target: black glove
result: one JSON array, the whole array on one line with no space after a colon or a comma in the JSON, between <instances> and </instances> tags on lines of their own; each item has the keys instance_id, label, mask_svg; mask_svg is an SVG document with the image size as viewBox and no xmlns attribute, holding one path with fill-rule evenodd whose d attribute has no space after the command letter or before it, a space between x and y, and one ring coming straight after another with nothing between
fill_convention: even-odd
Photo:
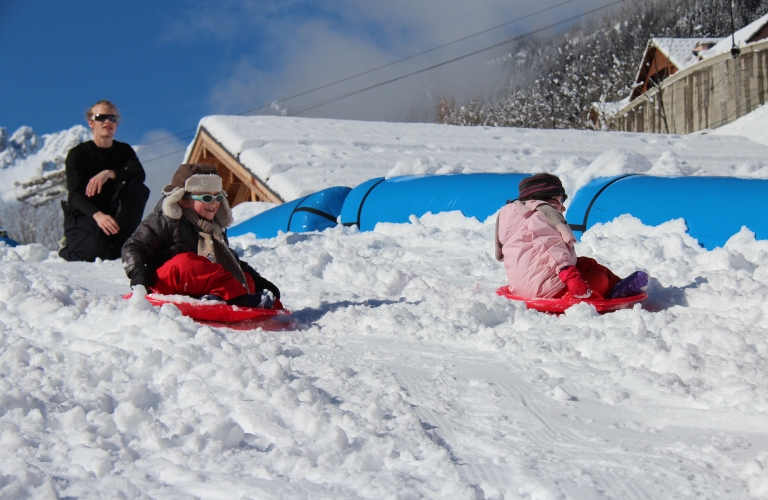
<instances>
[{"instance_id":1,"label":"black glove","mask_svg":"<svg viewBox=\"0 0 768 500\"><path fill-rule=\"evenodd\" d=\"M137 285L143 285L147 289L155 283L155 272L151 270L145 266L138 266L133 269L129 275L130 281L130 285L132 288Z\"/></svg>"},{"instance_id":2,"label":"black glove","mask_svg":"<svg viewBox=\"0 0 768 500\"><path fill-rule=\"evenodd\" d=\"M279 299L281 296L279 289L272 283L268 280L264 278L256 272L247 270L245 271L250 274L254 281L256 292L260 292L262 290L268 290L273 293L274 297Z\"/></svg>"}]
</instances>

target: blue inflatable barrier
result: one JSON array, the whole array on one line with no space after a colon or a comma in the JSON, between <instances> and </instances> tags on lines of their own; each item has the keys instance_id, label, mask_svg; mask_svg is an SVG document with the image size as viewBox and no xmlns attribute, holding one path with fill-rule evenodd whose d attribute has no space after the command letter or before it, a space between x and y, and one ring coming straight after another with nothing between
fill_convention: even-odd
<instances>
[{"instance_id":1,"label":"blue inflatable barrier","mask_svg":"<svg viewBox=\"0 0 768 500\"><path fill-rule=\"evenodd\" d=\"M724 245L729 238L740 231L742 226L746 226L755 233L757 239L768 239L768 223L764 210L755 208L755 203L761 203L768 198L768 180L724 177L654 177L635 174L596 179L583 187L575 194L566 214L567 220L577 237L596 224L608 222L623 214L630 214L648 225L654 226L674 219L683 218L686 222L689 234L710 250Z\"/></svg>"},{"instance_id":2,"label":"blue inflatable barrier","mask_svg":"<svg viewBox=\"0 0 768 500\"><path fill-rule=\"evenodd\" d=\"M302 233L300 232L320 231L337 225L337 219L345 199L352 188L340 186L329 188L283 204L266 211L230 228L227 232L228 236L238 236L248 233L253 233L259 238L269 238L277 236L278 231Z\"/></svg>"},{"instance_id":3,"label":"blue inflatable barrier","mask_svg":"<svg viewBox=\"0 0 768 500\"><path fill-rule=\"evenodd\" d=\"M408 222L411 215L422 216L429 212L435 213L458 210L468 217L475 217L481 221L493 214L509 200L517 197L519 181L531 174L509 173L500 174L492 173L479 173L477 174L460 174L393 177L389 179L379 178L372 179L358 186L349 193L341 211L341 222L345 225L357 225L361 231L372 230L378 222L402 223Z\"/></svg>"},{"instance_id":4,"label":"blue inflatable barrier","mask_svg":"<svg viewBox=\"0 0 768 500\"><path fill-rule=\"evenodd\" d=\"M1 242L10 247L15 247L19 245L19 243L9 237L7 232L4 228L0 227L0 242Z\"/></svg>"}]
</instances>

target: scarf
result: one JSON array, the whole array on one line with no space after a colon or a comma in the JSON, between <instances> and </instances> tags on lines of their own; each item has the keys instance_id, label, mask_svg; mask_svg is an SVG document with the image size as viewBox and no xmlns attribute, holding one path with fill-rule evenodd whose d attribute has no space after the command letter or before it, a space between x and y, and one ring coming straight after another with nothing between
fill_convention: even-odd
<instances>
[{"instance_id":1,"label":"scarf","mask_svg":"<svg viewBox=\"0 0 768 500\"><path fill-rule=\"evenodd\" d=\"M219 224L214 221L209 221L201 217L191 209L186 208L182 208L183 217L192 223L198 233L198 255L205 257L213 263L217 263L221 265L237 279L244 287L247 293L251 293L248 286L244 273L231 251L224 242L223 230Z\"/></svg>"}]
</instances>

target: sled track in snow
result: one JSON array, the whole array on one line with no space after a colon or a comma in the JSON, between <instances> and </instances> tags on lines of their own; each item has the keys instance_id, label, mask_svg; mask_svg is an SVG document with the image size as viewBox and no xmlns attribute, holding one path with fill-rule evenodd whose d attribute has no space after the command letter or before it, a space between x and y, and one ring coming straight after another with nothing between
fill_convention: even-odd
<instances>
[{"instance_id":1,"label":"sled track in snow","mask_svg":"<svg viewBox=\"0 0 768 500\"><path fill-rule=\"evenodd\" d=\"M436 380L424 372L400 365L390 367L400 382L408 392L423 422L423 426L437 444L444 446L450 453L464 478L477 489L489 485L504 491L520 480L524 482L536 481L535 477L526 480L522 475L550 475L538 469L543 465L548 468L548 459L559 460L567 468L575 464L592 482L592 495L598 490L602 497L638 500L658 498L655 494L649 493L640 483L648 477L629 476L639 468L617 454L606 464L605 452L581 434L549 417L543 406L561 405L553 400L547 401L501 363L490 364L463 360L459 371L465 374L470 373L497 388L502 401L498 406L518 418L523 429L516 437L524 451L522 463L493 464L483 459L482 450L464 449L470 427L449 413L441 414L427 407L434 397ZM571 497L584 495L584 486L568 480L548 484ZM532 460L537 462L532 470L523 464ZM543 451L545 456L535 459ZM561 479L571 474L560 474Z\"/></svg>"}]
</instances>

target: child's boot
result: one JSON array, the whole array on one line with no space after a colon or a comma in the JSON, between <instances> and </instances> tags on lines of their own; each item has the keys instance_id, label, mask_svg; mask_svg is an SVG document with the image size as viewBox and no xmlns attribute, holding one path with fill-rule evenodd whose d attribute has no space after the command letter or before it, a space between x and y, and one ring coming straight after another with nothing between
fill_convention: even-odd
<instances>
[{"instance_id":1,"label":"child's boot","mask_svg":"<svg viewBox=\"0 0 768 500\"><path fill-rule=\"evenodd\" d=\"M606 297L609 299L616 299L638 295L647 290L648 284L648 275L642 271L636 271L615 285L609 292Z\"/></svg>"}]
</instances>

